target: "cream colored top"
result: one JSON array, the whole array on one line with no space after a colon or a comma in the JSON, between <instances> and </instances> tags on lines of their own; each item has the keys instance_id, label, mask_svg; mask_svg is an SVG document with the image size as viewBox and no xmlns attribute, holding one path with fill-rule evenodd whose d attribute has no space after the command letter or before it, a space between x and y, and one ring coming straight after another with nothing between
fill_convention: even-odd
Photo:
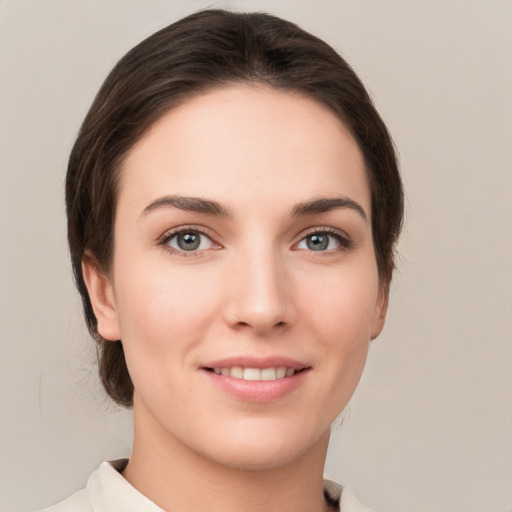
<instances>
[{"instance_id":1,"label":"cream colored top","mask_svg":"<svg viewBox=\"0 0 512 512\"><path fill-rule=\"evenodd\" d=\"M98 469L92 473L87 482L85 489L79 491L58 504L43 509L39 512L164 512L162 509L137 490L118 472L126 466L126 458L116 461L102 463ZM361 504L358 500L347 488L343 488L331 481L325 480L324 492L327 502L333 506L333 510L338 510L342 512L372 512L368 508Z\"/></svg>"}]
</instances>

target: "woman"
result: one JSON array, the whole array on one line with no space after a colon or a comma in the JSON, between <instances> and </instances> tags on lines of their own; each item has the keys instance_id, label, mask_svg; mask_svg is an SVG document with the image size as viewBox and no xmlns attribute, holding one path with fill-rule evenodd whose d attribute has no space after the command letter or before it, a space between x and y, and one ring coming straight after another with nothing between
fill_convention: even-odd
<instances>
[{"instance_id":1,"label":"woman","mask_svg":"<svg viewBox=\"0 0 512 512\"><path fill-rule=\"evenodd\" d=\"M110 73L85 119L70 157L66 187L69 245L77 285L83 300L87 324L99 347L100 375L106 391L117 403L134 408L134 444L131 459L102 464L90 478L86 488L48 511L271 510L358 512L365 509L349 491L322 479L330 425L350 399L363 369L370 340L380 333L385 319L394 248L402 222L403 196L392 140L358 78L344 60L326 44L290 23L268 15L209 10L194 14L158 32L130 51Z\"/></svg>"}]
</instances>

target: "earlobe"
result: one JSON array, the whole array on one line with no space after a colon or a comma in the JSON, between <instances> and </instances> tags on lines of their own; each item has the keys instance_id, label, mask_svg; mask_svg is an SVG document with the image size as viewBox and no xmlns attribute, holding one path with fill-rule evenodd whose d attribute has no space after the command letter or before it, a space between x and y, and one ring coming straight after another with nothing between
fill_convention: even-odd
<instances>
[{"instance_id":1,"label":"earlobe","mask_svg":"<svg viewBox=\"0 0 512 512\"><path fill-rule=\"evenodd\" d=\"M381 289L379 291L379 295L376 303L374 316L372 328L371 333L371 340L377 338L381 332L384 326L388 307L389 297L389 285L381 285Z\"/></svg>"},{"instance_id":2,"label":"earlobe","mask_svg":"<svg viewBox=\"0 0 512 512\"><path fill-rule=\"evenodd\" d=\"M114 293L110 280L98 267L97 263L92 256L85 255L82 261L82 272L92 306L97 320L98 332L104 339L115 341L121 339L120 329L119 325Z\"/></svg>"}]
</instances>

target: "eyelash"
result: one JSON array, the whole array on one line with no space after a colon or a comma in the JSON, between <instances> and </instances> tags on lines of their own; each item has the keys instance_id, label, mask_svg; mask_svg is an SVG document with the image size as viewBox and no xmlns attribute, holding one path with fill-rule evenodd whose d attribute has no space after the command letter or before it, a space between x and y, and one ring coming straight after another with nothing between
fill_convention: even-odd
<instances>
[{"instance_id":1,"label":"eyelash","mask_svg":"<svg viewBox=\"0 0 512 512\"><path fill-rule=\"evenodd\" d=\"M203 228L199 226L182 226L164 234L157 242L157 245L162 246L172 254L177 254L184 257L195 257L200 255L206 249L200 250L194 250L188 251L176 249L170 246L169 243L172 239L182 234L196 234L205 236L210 240L212 245L216 248L221 248L220 244L216 243L211 235Z\"/></svg>"},{"instance_id":2,"label":"eyelash","mask_svg":"<svg viewBox=\"0 0 512 512\"><path fill-rule=\"evenodd\" d=\"M184 257L194 257L198 256L207 249L186 251L173 248L168 244L172 239L182 234L198 234L207 237L215 248L221 248L220 244L216 243L211 235L203 228L199 226L182 226L164 234L157 242L157 245L162 246L172 254L177 254ZM327 235L333 237L340 246L336 249L345 250L352 248L352 242L346 234L333 228L325 227L316 227L308 229L300 238L300 240L292 246L295 247L302 242L308 237L316 234L323 235ZM333 249L329 250L315 251L311 250L312 253L316 252L320 253L331 253Z\"/></svg>"},{"instance_id":3,"label":"eyelash","mask_svg":"<svg viewBox=\"0 0 512 512\"><path fill-rule=\"evenodd\" d=\"M293 246L296 246L308 237L317 234L323 235L327 235L333 237L339 245L339 250L347 250L352 248L353 244L349 237L343 232L329 227L315 227L307 230L305 234L303 234L300 240ZM330 250L318 251L316 252L320 253L329 253L332 251Z\"/></svg>"}]
</instances>

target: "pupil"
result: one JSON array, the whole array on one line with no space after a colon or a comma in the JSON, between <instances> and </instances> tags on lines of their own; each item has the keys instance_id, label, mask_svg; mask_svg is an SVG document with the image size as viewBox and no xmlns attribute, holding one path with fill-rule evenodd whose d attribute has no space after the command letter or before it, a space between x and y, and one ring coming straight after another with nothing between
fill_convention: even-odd
<instances>
[{"instance_id":1,"label":"pupil","mask_svg":"<svg viewBox=\"0 0 512 512\"><path fill-rule=\"evenodd\" d=\"M328 236L324 235L316 234L314 235L310 235L307 240L308 249L316 251L325 250L328 246L329 241Z\"/></svg>"},{"instance_id":2,"label":"pupil","mask_svg":"<svg viewBox=\"0 0 512 512\"><path fill-rule=\"evenodd\" d=\"M178 246L183 250L187 251L194 250L198 248L200 244L200 235L193 233L187 233L178 236Z\"/></svg>"}]
</instances>

